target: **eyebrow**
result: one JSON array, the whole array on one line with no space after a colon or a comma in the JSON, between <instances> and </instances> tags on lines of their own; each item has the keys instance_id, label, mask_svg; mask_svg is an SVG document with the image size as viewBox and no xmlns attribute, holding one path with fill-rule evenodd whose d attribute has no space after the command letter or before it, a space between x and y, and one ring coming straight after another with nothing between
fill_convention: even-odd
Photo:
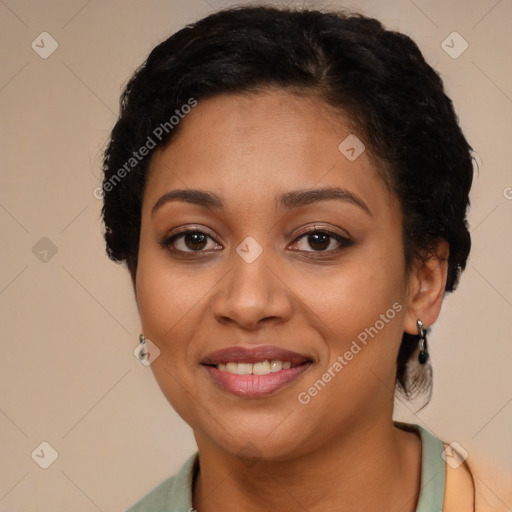
<instances>
[{"instance_id":1,"label":"eyebrow","mask_svg":"<svg viewBox=\"0 0 512 512\"><path fill-rule=\"evenodd\" d=\"M369 215L373 215L366 203L360 198L346 189L335 187L326 188L303 190L292 191L285 193L277 198L277 204L282 207L288 209L292 209L327 200L338 200L350 203L359 207ZM196 189L178 189L168 192L159 198L152 208L151 215L154 215L156 211L169 202L179 201L197 205L216 210L223 210L225 205L222 199L214 193Z\"/></svg>"}]
</instances>

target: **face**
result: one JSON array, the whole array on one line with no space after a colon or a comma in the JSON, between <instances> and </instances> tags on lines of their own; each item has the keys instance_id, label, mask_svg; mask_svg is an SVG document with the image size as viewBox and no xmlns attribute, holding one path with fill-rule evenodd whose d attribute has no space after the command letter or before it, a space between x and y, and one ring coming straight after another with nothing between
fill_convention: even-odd
<instances>
[{"instance_id":1,"label":"face","mask_svg":"<svg viewBox=\"0 0 512 512\"><path fill-rule=\"evenodd\" d=\"M143 202L136 294L144 334L161 350L151 367L161 389L174 408L193 429L198 442L235 454L249 446L263 458L283 460L327 445L345 432L391 419L397 353L404 328L408 284L403 253L402 222L399 203L376 172L367 149L356 158L358 147L349 143L343 153L338 147L353 132L348 120L319 100L271 90L251 95L222 95L202 101L182 120L176 139L152 157Z\"/></svg>"}]
</instances>

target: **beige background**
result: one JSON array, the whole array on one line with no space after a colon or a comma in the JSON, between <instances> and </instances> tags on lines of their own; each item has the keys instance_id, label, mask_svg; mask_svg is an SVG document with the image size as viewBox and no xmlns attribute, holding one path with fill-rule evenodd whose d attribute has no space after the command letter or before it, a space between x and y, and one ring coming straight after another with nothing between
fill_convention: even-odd
<instances>
[{"instance_id":1,"label":"beige background","mask_svg":"<svg viewBox=\"0 0 512 512\"><path fill-rule=\"evenodd\" d=\"M190 429L171 409L154 381L151 371L132 356L140 329L128 272L106 259L100 220L101 203L92 193L100 183L100 153L116 118L120 87L153 47L180 27L228 3L217 0L123 1L76 0L30 1L0 0L0 85L1 151L0 224L2 232L0 279L0 303L2 338L0 417L0 512L119 512L178 469L195 447ZM471 228L474 248L458 292L447 298L442 316L433 329L430 345L435 374L434 395L430 405L416 416L411 404L397 403L397 418L422 424L447 442L457 441L472 455L482 452L497 464L512 470L512 334L512 229L512 82L511 1L388 0L377 2L313 2L309 4L355 7L414 37L430 63L440 71L459 114L464 131L478 154L480 168L472 192ZM58 459L47 469L40 468L30 454L45 440L58 452ZM455 30L470 44L461 56L453 60L440 45ZM44 60L30 45L45 30L59 43L56 51Z\"/></svg>"}]
</instances>

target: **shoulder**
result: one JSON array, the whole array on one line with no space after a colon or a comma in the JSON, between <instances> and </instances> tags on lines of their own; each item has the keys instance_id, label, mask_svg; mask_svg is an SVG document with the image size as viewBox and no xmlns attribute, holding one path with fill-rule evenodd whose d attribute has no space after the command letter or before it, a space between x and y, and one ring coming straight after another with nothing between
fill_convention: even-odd
<instances>
[{"instance_id":1,"label":"shoulder","mask_svg":"<svg viewBox=\"0 0 512 512\"><path fill-rule=\"evenodd\" d=\"M445 500L442 512L458 512L462 510L473 510L477 512L510 512L512 508L512 473L492 464L488 458L479 454L472 453L467 459L457 464L446 462L446 477ZM450 450L450 445L445 445L445 450Z\"/></svg>"},{"instance_id":2,"label":"shoulder","mask_svg":"<svg viewBox=\"0 0 512 512\"><path fill-rule=\"evenodd\" d=\"M474 481L476 497L475 506L476 512L508 512L512 511L512 470L495 464L486 456L473 453L467 460L468 466Z\"/></svg>"},{"instance_id":3,"label":"shoulder","mask_svg":"<svg viewBox=\"0 0 512 512\"><path fill-rule=\"evenodd\" d=\"M469 454L455 443L447 444L417 424L405 424L394 422L398 426L408 429L412 428L420 433L422 438L422 488L417 511L432 510L441 510L445 512L512 512L512 469L501 467L492 463L484 453L480 453L473 447ZM432 509L432 502L437 505ZM459 454L459 449L464 455Z\"/></svg>"},{"instance_id":4,"label":"shoulder","mask_svg":"<svg viewBox=\"0 0 512 512\"><path fill-rule=\"evenodd\" d=\"M161 482L135 503L128 508L125 512L187 512L192 510L192 491L194 478L198 468L198 453L196 452L187 459L177 474L167 478Z\"/></svg>"},{"instance_id":5,"label":"shoulder","mask_svg":"<svg viewBox=\"0 0 512 512\"><path fill-rule=\"evenodd\" d=\"M152 489L129 508L125 512L164 512L168 496L176 479L176 474L164 480Z\"/></svg>"}]
</instances>

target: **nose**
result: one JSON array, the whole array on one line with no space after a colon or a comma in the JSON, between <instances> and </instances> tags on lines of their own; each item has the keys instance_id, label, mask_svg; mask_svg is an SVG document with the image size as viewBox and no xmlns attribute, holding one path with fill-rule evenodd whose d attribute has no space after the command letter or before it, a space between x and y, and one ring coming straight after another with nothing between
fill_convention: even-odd
<instances>
[{"instance_id":1,"label":"nose","mask_svg":"<svg viewBox=\"0 0 512 512\"><path fill-rule=\"evenodd\" d=\"M279 271L267 256L265 251L252 262L245 261L237 252L232 251L230 271L221 282L222 286L212 298L212 311L216 320L223 324L233 323L246 330L255 330L272 323L279 324L290 319L293 309L293 295L289 286L279 276Z\"/></svg>"}]
</instances>

